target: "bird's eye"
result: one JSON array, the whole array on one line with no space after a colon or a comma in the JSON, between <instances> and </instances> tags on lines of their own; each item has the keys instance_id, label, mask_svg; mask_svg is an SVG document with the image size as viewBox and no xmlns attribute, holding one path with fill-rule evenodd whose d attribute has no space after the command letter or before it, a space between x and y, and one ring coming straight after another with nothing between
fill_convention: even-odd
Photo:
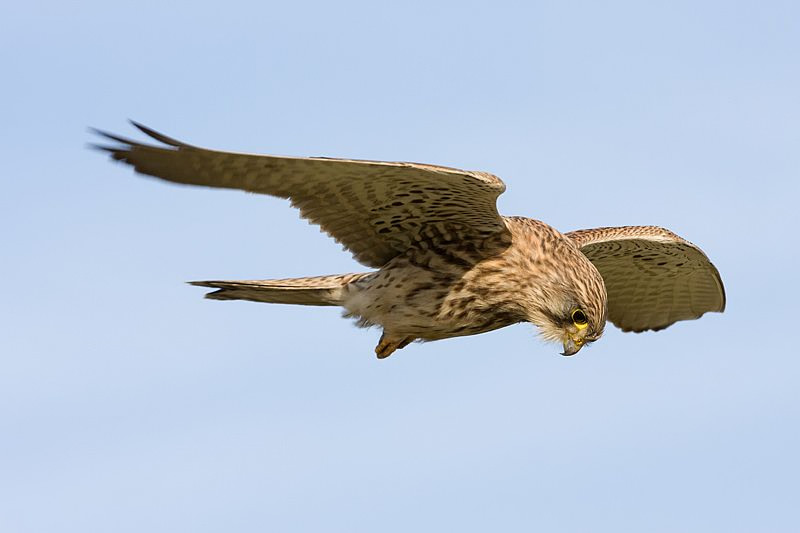
<instances>
[{"instance_id":1,"label":"bird's eye","mask_svg":"<svg viewBox=\"0 0 800 533\"><path fill-rule=\"evenodd\" d=\"M571 316L574 324L578 329L582 329L588 326L588 320L584 312L580 309L577 309L572 312Z\"/></svg>"}]
</instances>

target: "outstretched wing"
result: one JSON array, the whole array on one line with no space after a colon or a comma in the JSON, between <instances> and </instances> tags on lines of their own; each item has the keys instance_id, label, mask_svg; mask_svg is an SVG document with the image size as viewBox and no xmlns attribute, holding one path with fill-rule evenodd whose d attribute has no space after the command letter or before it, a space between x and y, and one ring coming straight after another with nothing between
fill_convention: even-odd
<instances>
[{"instance_id":1,"label":"outstretched wing","mask_svg":"<svg viewBox=\"0 0 800 533\"><path fill-rule=\"evenodd\" d=\"M164 145L149 145L100 131L96 132L121 146L95 146L109 152L114 159L132 165L137 172L182 184L238 189L290 199L293 206L298 207L303 217L316 224L351 251L358 262L378 268L413 246L459 246L475 251L488 237L508 231L496 208L496 199L505 189L503 182L491 174L420 164L317 158L305 158L242 154L209 150L189 145L163 135L133 122L138 129Z\"/></svg>"},{"instance_id":2,"label":"outstretched wing","mask_svg":"<svg viewBox=\"0 0 800 533\"><path fill-rule=\"evenodd\" d=\"M666 229L653 226L629 226L580 230L567 234L596 267L604 279L608 296L608 314L610 321L624 331L660 330L678 321L698 318L708 311L721 312L725 309L725 291L718 271L699 248Z\"/></svg>"}]
</instances>

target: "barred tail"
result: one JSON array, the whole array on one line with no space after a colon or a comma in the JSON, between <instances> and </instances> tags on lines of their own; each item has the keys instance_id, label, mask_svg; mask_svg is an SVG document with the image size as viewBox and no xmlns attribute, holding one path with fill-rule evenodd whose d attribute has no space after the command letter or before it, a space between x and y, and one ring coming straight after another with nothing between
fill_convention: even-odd
<instances>
[{"instance_id":1,"label":"barred tail","mask_svg":"<svg viewBox=\"0 0 800 533\"><path fill-rule=\"evenodd\" d=\"M259 302L306 305L327 306L341 305L345 287L349 284L371 274L363 273L269 280L215 281L200 281L188 282L192 285L214 288L218 290L205 294L206 298L218 300L246 300Z\"/></svg>"}]
</instances>

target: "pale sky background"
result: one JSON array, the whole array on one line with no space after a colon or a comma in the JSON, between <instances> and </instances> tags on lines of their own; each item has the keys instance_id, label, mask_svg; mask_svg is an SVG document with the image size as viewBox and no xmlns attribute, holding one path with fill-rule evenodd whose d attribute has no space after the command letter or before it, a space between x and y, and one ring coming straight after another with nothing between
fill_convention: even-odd
<instances>
[{"instance_id":1,"label":"pale sky background","mask_svg":"<svg viewBox=\"0 0 800 533\"><path fill-rule=\"evenodd\" d=\"M800 168L800 8L796 1L447 3L307 2L190 2L14 2L0 8L2 174L0 348L0 532L406 532L410 531L705 532L799 531L800 421L798 326L798 175ZM524 324L483 335L407 347L383 362L372 355L380 332L356 329L334 309L205 301L185 280L281 277L362 270L349 256L280 200L222 191L178 187L143 178L85 148L88 125L134 136L128 117L194 144L241 151L417 161L490 171L504 178L509 190L499 201L500 212L537 217L564 231L606 225L664 225L701 246L720 270L727 289L729 310L656 333L624 334L610 326L602 340L573 358L563 358Z\"/></svg>"}]
</instances>

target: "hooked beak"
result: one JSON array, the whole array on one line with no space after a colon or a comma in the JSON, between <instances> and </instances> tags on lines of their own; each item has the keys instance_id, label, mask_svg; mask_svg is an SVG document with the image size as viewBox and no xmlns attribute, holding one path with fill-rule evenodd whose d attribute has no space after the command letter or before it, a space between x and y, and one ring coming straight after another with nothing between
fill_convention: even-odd
<instances>
[{"instance_id":1,"label":"hooked beak","mask_svg":"<svg viewBox=\"0 0 800 533\"><path fill-rule=\"evenodd\" d=\"M571 356L575 354L580 350L584 343L581 339L577 341L571 338L567 338L563 343L564 351L562 354L564 356Z\"/></svg>"}]
</instances>

